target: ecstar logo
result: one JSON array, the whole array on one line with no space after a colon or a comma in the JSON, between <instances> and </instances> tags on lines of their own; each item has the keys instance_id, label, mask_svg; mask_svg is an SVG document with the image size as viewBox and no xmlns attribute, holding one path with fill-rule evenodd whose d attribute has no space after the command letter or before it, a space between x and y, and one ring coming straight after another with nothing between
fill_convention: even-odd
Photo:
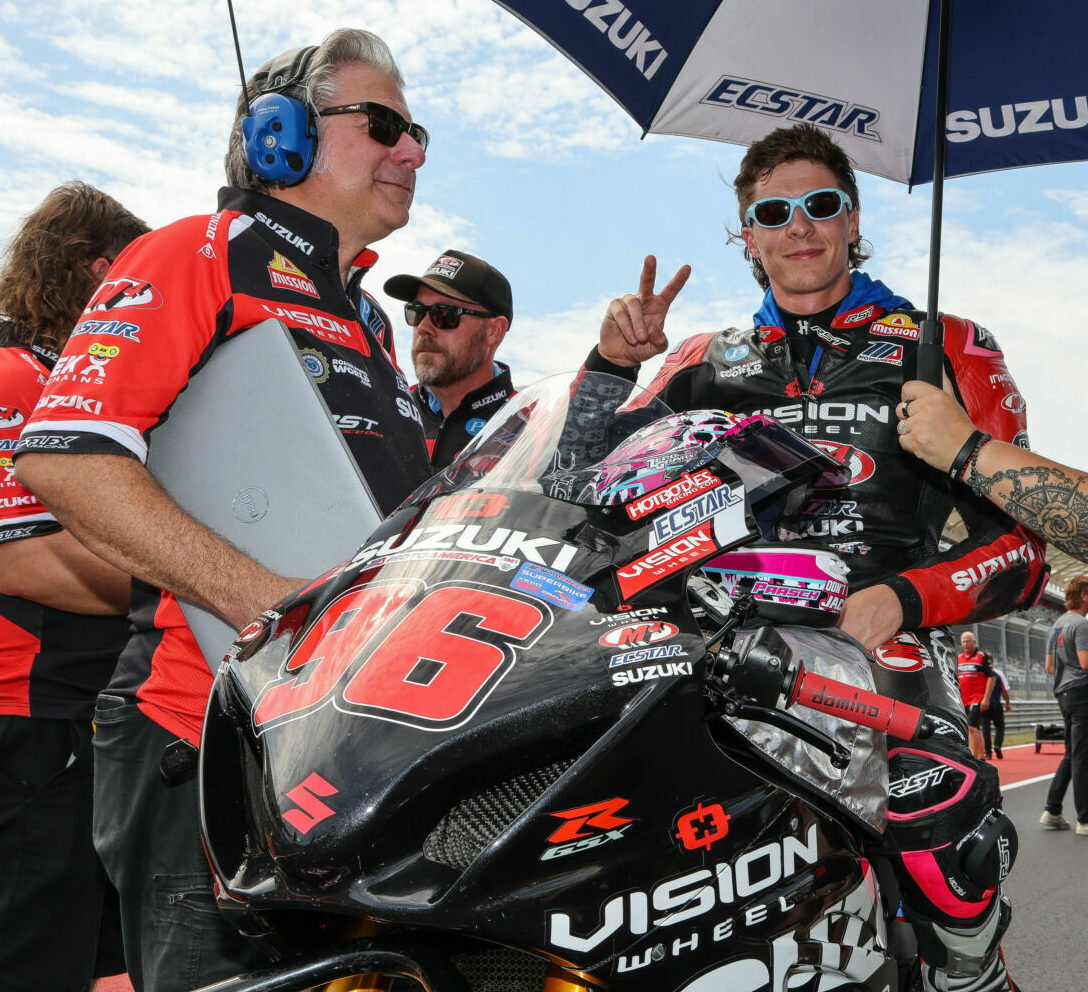
<instances>
[{"instance_id":1,"label":"ecstar logo","mask_svg":"<svg viewBox=\"0 0 1088 992\"><path fill-rule=\"evenodd\" d=\"M650 547L655 548L695 525L710 519L720 512L743 503L743 496L739 493L733 492L729 486L723 484L691 500L655 519L653 533L650 539Z\"/></svg>"},{"instance_id":2,"label":"ecstar logo","mask_svg":"<svg viewBox=\"0 0 1088 992\"><path fill-rule=\"evenodd\" d=\"M875 127L880 118L880 111L842 99L784 87L775 84L736 77L723 76L703 98L702 103L746 111L777 119L811 123L838 132L879 142L881 138Z\"/></svg>"}]
</instances>

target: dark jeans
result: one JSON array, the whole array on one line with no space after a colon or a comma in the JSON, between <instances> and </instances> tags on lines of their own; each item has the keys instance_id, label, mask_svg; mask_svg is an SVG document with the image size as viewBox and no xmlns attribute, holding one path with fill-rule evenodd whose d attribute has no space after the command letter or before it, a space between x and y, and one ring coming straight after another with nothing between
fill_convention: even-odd
<instances>
[{"instance_id":1,"label":"dark jeans","mask_svg":"<svg viewBox=\"0 0 1088 992\"><path fill-rule=\"evenodd\" d=\"M993 752L994 748L999 750L1003 747L1005 731L1005 714L1002 704L993 704L986 710L982 712L981 727L984 740L984 751L988 758ZM993 748L991 744L991 724L993 728Z\"/></svg>"},{"instance_id":2,"label":"dark jeans","mask_svg":"<svg viewBox=\"0 0 1088 992\"><path fill-rule=\"evenodd\" d=\"M92 767L90 721L0 715L0 976L0 986L7 992L81 992L89 987L93 976L124 972L116 897L91 843Z\"/></svg>"},{"instance_id":3,"label":"dark jeans","mask_svg":"<svg viewBox=\"0 0 1088 992\"><path fill-rule=\"evenodd\" d=\"M1078 822L1088 825L1088 690L1069 690L1057 697L1062 711L1065 731L1065 754L1055 773L1047 796L1046 809L1056 815L1061 813L1064 796L1068 785L1072 782L1075 811Z\"/></svg>"},{"instance_id":4,"label":"dark jeans","mask_svg":"<svg viewBox=\"0 0 1088 992\"><path fill-rule=\"evenodd\" d=\"M96 709L94 843L120 895L122 924L129 975L137 992L185 992L268 963L269 959L253 943L241 937L221 916L212 897L212 878L200 843L196 778L168 786L159 773L161 754L174 737L142 714L132 702L103 694Z\"/></svg>"}]
</instances>

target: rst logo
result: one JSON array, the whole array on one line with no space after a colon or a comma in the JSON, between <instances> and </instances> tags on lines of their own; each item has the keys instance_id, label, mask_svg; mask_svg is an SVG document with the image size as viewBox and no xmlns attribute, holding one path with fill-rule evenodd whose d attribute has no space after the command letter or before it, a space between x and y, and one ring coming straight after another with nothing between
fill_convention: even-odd
<instances>
[{"instance_id":1,"label":"rst logo","mask_svg":"<svg viewBox=\"0 0 1088 992\"><path fill-rule=\"evenodd\" d=\"M129 277L120 277L104 281L95 293L84 313L121 309L158 309L163 303L161 294L150 281Z\"/></svg>"},{"instance_id":2,"label":"rst logo","mask_svg":"<svg viewBox=\"0 0 1088 992\"><path fill-rule=\"evenodd\" d=\"M20 426L24 423L25 417L18 408L7 406L0 406L0 429L8 429Z\"/></svg>"},{"instance_id":3,"label":"rst logo","mask_svg":"<svg viewBox=\"0 0 1088 992\"><path fill-rule=\"evenodd\" d=\"M877 141L882 140L875 126L880 117L879 111L842 99L790 89L759 81L723 76L700 102L756 113L780 119L809 123L842 133Z\"/></svg>"},{"instance_id":4,"label":"rst logo","mask_svg":"<svg viewBox=\"0 0 1088 992\"><path fill-rule=\"evenodd\" d=\"M650 621L646 622L630 624L610 630L600 636L598 643L603 646L614 648L641 648L673 637L680 631L676 625L662 621Z\"/></svg>"},{"instance_id":5,"label":"rst logo","mask_svg":"<svg viewBox=\"0 0 1088 992\"><path fill-rule=\"evenodd\" d=\"M624 52L627 58L647 80L652 79L668 55L661 43L653 38L650 30L640 20L634 19L630 10L619 0L565 0L569 7L581 12L584 18L602 33L606 33L609 41L618 49Z\"/></svg>"}]
</instances>

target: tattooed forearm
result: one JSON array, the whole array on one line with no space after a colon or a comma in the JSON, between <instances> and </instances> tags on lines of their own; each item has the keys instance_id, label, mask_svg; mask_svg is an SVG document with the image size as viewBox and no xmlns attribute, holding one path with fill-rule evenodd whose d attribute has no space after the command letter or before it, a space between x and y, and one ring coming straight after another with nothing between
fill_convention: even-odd
<instances>
[{"instance_id":1,"label":"tattooed forearm","mask_svg":"<svg viewBox=\"0 0 1088 992\"><path fill-rule=\"evenodd\" d=\"M1084 560L1088 559L1088 476L1077 474L1046 466L1037 465L1004 470L988 475L975 470L967 481L971 489L980 496L990 499L1011 516L1069 555Z\"/></svg>"}]
</instances>

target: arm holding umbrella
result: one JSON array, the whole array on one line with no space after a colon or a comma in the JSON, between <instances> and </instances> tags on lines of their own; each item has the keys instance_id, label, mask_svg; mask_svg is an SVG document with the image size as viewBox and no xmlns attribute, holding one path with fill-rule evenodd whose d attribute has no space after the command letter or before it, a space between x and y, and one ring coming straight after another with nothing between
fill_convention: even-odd
<instances>
[{"instance_id":1,"label":"arm holding umbrella","mask_svg":"<svg viewBox=\"0 0 1088 992\"><path fill-rule=\"evenodd\" d=\"M963 469L965 482L975 491L1064 552L1083 561L1088 561L1088 474L1005 442L982 437L973 458L969 449ZM951 396L923 382L911 381L903 385L902 397L907 405L905 416L903 402L897 406L901 447L935 468L946 472L975 435L975 426Z\"/></svg>"}]
</instances>

